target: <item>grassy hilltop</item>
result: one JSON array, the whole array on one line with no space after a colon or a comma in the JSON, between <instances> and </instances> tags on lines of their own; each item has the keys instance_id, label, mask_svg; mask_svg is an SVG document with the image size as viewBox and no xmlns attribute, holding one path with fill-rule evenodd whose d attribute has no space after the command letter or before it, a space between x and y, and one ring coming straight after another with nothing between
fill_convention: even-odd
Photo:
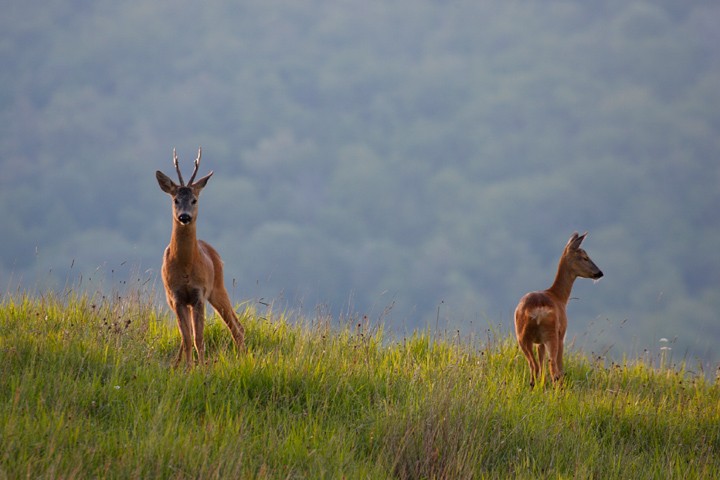
<instances>
[{"instance_id":1,"label":"grassy hilltop","mask_svg":"<svg viewBox=\"0 0 720 480\"><path fill-rule=\"evenodd\" d=\"M206 327L208 367L189 370L169 368L180 340L173 318L140 295L106 297L71 294L67 296L7 296L0 305L0 478L508 478L711 478L720 476L720 386L674 369L653 369L641 360L609 366L572 352L566 362L567 378L564 388L546 386L530 391L525 361L511 338L499 338L490 331L482 342L417 333L404 339L388 339L361 319L338 329L321 317L293 323L281 313L245 309L241 317L247 329L248 355L237 356L224 325L214 318Z\"/></svg>"}]
</instances>

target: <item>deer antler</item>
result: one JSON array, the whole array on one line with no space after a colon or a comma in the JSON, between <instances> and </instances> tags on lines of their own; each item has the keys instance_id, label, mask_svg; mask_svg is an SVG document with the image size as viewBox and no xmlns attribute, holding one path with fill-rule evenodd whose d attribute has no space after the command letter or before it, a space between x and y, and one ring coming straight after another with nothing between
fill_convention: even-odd
<instances>
[{"instance_id":1,"label":"deer antler","mask_svg":"<svg viewBox=\"0 0 720 480\"><path fill-rule=\"evenodd\" d=\"M180 183L180 186L185 186L184 182L179 166L178 161L178 157L176 153L176 149L174 147L173 149L173 159L174 165L176 169Z\"/></svg>"},{"instance_id":2,"label":"deer antler","mask_svg":"<svg viewBox=\"0 0 720 480\"><path fill-rule=\"evenodd\" d=\"M195 161L195 165L194 170L190 179L188 186L192 185L196 175L198 171L199 165L201 158L201 147L199 147L197 157Z\"/></svg>"}]
</instances>

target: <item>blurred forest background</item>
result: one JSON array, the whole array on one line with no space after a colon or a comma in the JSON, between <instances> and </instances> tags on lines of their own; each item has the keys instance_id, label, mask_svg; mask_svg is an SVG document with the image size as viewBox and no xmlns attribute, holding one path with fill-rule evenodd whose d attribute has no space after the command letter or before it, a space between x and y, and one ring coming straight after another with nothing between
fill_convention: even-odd
<instances>
[{"instance_id":1,"label":"blurred forest background","mask_svg":"<svg viewBox=\"0 0 720 480\"><path fill-rule=\"evenodd\" d=\"M133 281L161 288L158 272L171 229L170 200L155 183L156 168L174 176L170 152L177 147L183 169L189 173L199 145L204 148L200 174L216 171L201 198L199 233L222 252L227 283L234 301L276 302L286 308L334 315L364 315L400 335L419 327L483 336L488 326L510 332L513 310L522 293L550 286L561 250L573 231L590 231L584 247L606 274L600 283L578 279L569 308L568 342L589 352L623 358L670 345L675 360L720 361L720 99L720 3L711 0L574 2L570 1L291 0L118 2L103 0L48 0L5 3L0 21L0 209L3 213L0 282L3 291L61 289L68 285L109 290Z\"/></svg>"}]
</instances>

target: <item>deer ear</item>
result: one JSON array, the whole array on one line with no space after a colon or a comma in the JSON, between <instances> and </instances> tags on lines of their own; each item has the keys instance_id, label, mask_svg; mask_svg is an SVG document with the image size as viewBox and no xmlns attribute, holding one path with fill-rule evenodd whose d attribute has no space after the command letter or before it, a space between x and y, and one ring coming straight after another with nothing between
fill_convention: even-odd
<instances>
[{"instance_id":1,"label":"deer ear","mask_svg":"<svg viewBox=\"0 0 720 480\"><path fill-rule=\"evenodd\" d=\"M577 232L574 232L566 245L565 249L568 250L573 250L578 249L580 245L584 239L587 234L587 232L580 236Z\"/></svg>"},{"instance_id":2,"label":"deer ear","mask_svg":"<svg viewBox=\"0 0 720 480\"><path fill-rule=\"evenodd\" d=\"M177 193L178 185L173 182L170 178L158 170L156 173L156 178L161 189L165 192L173 196Z\"/></svg>"},{"instance_id":3,"label":"deer ear","mask_svg":"<svg viewBox=\"0 0 720 480\"><path fill-rule=\"evenodd\" d=\"M583 233L582 235L578 235L576 231L570 239L566 247L575 250L579 249L588 232Z\"/></svg>"},{"instance_id":4,"label":"deer ear","mask_svg":"<svg viewBox=\"0 0 720 480\"><path fill-rule=\"evenodd\" d=\"M215 172L211 171L210 173L193 183L192 186L193 190L198 194L206 185L208 181L213 174Z\"/></svg>"}]
</instances>

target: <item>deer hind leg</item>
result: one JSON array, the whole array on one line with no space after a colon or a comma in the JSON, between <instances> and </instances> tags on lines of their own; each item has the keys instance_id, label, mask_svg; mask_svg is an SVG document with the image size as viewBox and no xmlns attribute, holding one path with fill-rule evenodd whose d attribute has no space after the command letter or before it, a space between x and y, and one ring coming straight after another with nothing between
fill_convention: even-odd
<instances>
[{"instance_id":1,"label":"deer hind leg","mask_svg":"<svg viewBox=\"0 0 720 480\"><path fill-rule=\"evenodd\" d=\"M241 352L245 350L245 332L244 328L236 316L228 295L224 287L214 289L210 297L209 301L214 308L226 324L230 331L237 348Z\"/></svg>"},{"instance_id":2,"label":"deer hind leg","mask_svg":"<svg viewBox=\"0 0 720 480\"><path fill-rule=\"evenodd\" d=\"M177 321L181 336L181 343L179 351L173 366L178 367L184 356L187 366L190 366L192 362L192 335L190 321L190 316L189 307L185 305L176 305L175 312L177 317Z\"/></svg>"},{"instance_id":3,"label":"deer hind leg","mask_svg":"<svg viewBox=\"0 0 720 480\"><path fill-rule=\"evenodd\" d=\"M545 354L549 352L544 344L537 344L538 363L539 367L538 375L542 377L542 372L546 369L545 360Z\"/></svg>"},{"instance_id":4,"label":"deer hind leg","mask_svg":"<svg viewBox=\"0 0 720 480\"><path fill-rule=\"evenodd\" d=\"M198 355L198 362L201 366L205 364L204 330L204 321L205 307L204 302L200 301L193 305L192 325L195 348Z\"/></svg>"},{"instance_id":5,"label":"deer hind leg","mask_svg":"<svg viewBox=\"0 0 720 480\"><path fill-rule=\"evenodd\" d=\"M540 366L538 362L535 357L533 350L533 345L531 341L523 340L519 340L519 344L522 351L526 358L528 363L531 370L531 380L530 384L531 388L534 387L537 378L538 378L540 370Z\"/></svg>"}]
</instances>

